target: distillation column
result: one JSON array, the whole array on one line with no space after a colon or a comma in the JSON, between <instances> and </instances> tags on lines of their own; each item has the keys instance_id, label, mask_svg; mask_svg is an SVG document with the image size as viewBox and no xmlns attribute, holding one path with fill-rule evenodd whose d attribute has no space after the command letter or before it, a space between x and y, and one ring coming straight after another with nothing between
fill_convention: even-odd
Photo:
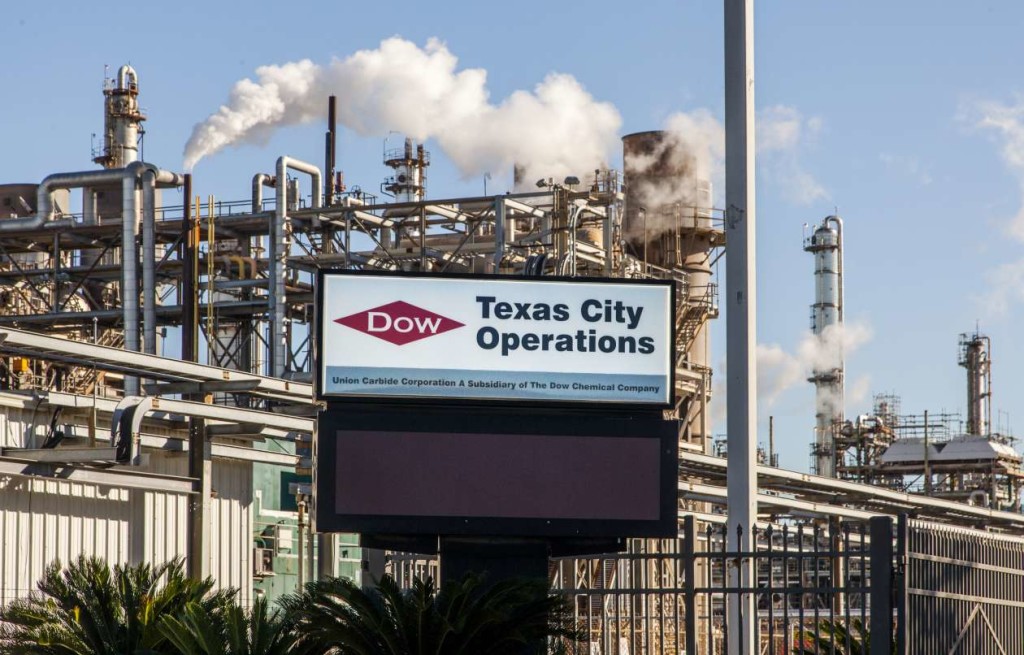
<instances>
[{"instance_id":1,"label":"distillation column","mask_svg":"<svg viewBox=\"0 0 1024 655\"><path fill-rule=\"evenodd\" d=\"M403 148L386 151L384 164L394 170L394 175L386 180L382 185L382 189L394 197L395 202L399 203L418 202L424 200L426 189L426 169L430 163L429 153L425 150L423 144L414 145L412 139L406 137Z\"/></svg>"},{"instance_id":2,"label":"distillation column","mask_svg":"<svg viewBox=\"0 0 1024 655\"><path fill-rule=\"evenodd\" d=\"M967 420L966 433L970 435L987 436L991 431L991 374L990 341L989 337L976 333L972 335L960 334L960 355L958 363L966 369L967 385Z\"/></svg>"},{"instance_id":3,"label":"distillation column","mask_svg":"<svg viewBox=\"0 0 1024 655\"><path fill-rule=\"evenodd\" d=\"M115 79L106 81L104 90L105 102L103 144L103 153L92 160L108 169L123 168L131 163L139 160L139 137L143 132L142 123L146 118L139 109L138 100L139 91L137 75L132 66L124 65L119 68Z\"/></svg>"},{"instance_id":4,"label":"distillation column","mask_svg":"<svg viewBox=\"0 0 1024 655\"><path fill-rule=\"evenodd\" d=\"M805 241L804 250L814 255L815 301L811 308L811 331L819 341L820 350L826 356L818 360L809 380L816 387L815 442L813 449L814 470L819 476L836 477L836 456L833 435L833 426L843 419L844 391L844 364L842 330L844 309L843 290L843 222L838 216L828 216L814 230L810 238Z\"/></svg>"}]
</instances>

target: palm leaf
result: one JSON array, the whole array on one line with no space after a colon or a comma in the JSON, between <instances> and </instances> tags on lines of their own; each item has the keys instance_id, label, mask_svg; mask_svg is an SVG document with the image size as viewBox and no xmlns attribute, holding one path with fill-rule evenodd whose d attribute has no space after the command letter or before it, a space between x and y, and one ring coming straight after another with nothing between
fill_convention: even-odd
<instances>
[{"instance_id":1,"label":"palm leaf","mask_svg":"<svg viewBox=\"0 0 1024 655\"><path fill-rule=\"evenodd\" d=\"M0 610L0 653L50 655L159 655L179 652L157 625L166 616L180 616L191 603L199 607L206 616L219 616L233 596L231 591L212 592L213 579L199 581L187 577L181 559L154 566L147 564L110 566L103 560L82 556L64 568L57 561L47 566L36 590L26 598L14 601Z\"/></svg>"},{"instance_id":2,"label":"palm leaf","mask_svg":"<svg viewBox=\"0 0 1024 655\"><path fill-rule=\"evenodd\" d=\"M334 578L308 584L303 592L285 597L280 604L289 618L299 646L311 653L330 653L334 655L475 655L482 652L491 655L515 655L551 636L578 641L579 635L570 628L568 603L561 597L551 596L545 580L505 580L486 588L480 576L470 576L447 584L437 593L432 580L415 581L411 589L403 591L391 576L384 576L373 591L365 591L350 581Z\"/></svg>"}]
</instances>

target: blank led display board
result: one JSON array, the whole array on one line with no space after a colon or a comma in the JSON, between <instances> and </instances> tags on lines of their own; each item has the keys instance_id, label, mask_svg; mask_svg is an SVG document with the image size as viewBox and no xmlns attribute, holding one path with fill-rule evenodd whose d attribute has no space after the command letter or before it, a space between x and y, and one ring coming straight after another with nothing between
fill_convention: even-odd
<instances>
[{"instance_id":1,"label":"blank led display board","mask_svg":"<svg viewBox=\"0 0 1024 655\"><path fill-rule=\"evenodd\" d=\"M590 278L515 278L506 276L432 275L361 271L323 271L318 275L317 366L317 393L321 400L409 399L442 402L461 401L516 404L568 404L628 407L670 407L674 391L674 284L665 280L597 280Z\"/></svg>"},{"instance_id":2,"label":"blank led display board","mask_svg":"<svg viewBox=\"0 0 1024 655\"><path fill-rule=\"evenodd\" d=\"M659 413L643 415L500 411L477 408L424 407L411 411L379 406L330 405L319 420L316 480L318 531L370 534L531 536L536 537L668 537L676 535L677 423L662 420Z\"/></svg>"}]
</instances>

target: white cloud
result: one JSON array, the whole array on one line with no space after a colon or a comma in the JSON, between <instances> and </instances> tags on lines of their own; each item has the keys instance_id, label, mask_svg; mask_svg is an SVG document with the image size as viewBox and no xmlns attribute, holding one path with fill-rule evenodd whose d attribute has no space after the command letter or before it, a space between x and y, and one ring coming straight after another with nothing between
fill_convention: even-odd
<instances>
[{"instance_id":1,"label":"white cloud","mask_svg":"<svg viewBox=\"0 0 1024 655\"><path fill-rule=\"evenodd\" d=\"M977 101L963 108L959 118L986 132L1000 147L1000 154L1004 163L1016 179L1020 196L1020 206L1015 215L1007 220L1005 229L1007 234L1020 241L1024 241L1024 96L1017 96L1014 103L1005 103L989 100ZM1024 302L1024 258L1016 261L1001 264L987 271L987 291L978 298L985 311L994 316L1005 315L1013 304Z\"/></svg>"},{"instance_id":2,"label":"white cloud","mask_svg":"<svg viewBox=\"0 0 1024 655\"><path fill-rule=\"evenodd\" d=\"M823 124L821 117L805 117L797 108L786 105L776 105L759 110L756 119L756 136L760 170L769 184L776 186L787 200L801 206L830 197L827 190L816 178L801 165L800 155L808 143L821 131ZM723 124L707 109L701 108L688 112L679 112L672 115L665 121L665 129L674 135L676 139L686 145L689 155L694 158L698 175L711 181L717 189L723 188L724 174L725 134Z\"/></svg>"},{"instance_id":3,"label":"white cloud","mask_svg":"<svg viewBox=\"0 0 1024 655\"><path fill-rule=\"evenodd\" d=\"M829 198L828 190L811 174L802 167L799 156L809 140L813 139L822 129L823 123L820 117L805 118L799 110L794 107L785 105L775 105L761 110L758 114L757 123L758 152L766 180L780 190L784 197L794 204L805 205Z\"/></svg>"},{"instance_id":4,"label":"white cloud","mask_svg":"<svg viewBox=\"0 0 1024 655\"><path fill-rule=\"evenodd\" d=\"M1005 164L1016 175L1021 197L1021 206L1014 217L1010 219L1007 229L1008 233L1020 240L1024 241L1024 97L1018 97L1015 104L1006 104L995 101L982 101L974 103L961 117L969 120L977 127L995 135L1001 146L1000 153Z\"/></svg>"},{"instance_id":5,"label":"white cloud","mask_svg":"<svg viewBox=\"0 0 1024 655\"><path fill-rule=\"evenodd\" d=\"M1016 303L1024 302L1024 259L1002 264L986 273L986 291L978 300L979 304L992 316L1002 316L1006 314L1011 306Z\"/></svg>"},{"instance_id":6,"label":"white cloud","mask_svg":"<svg viewBox=\"0 0 1024 655\"><path fill-rule=\"evenodd\" d=\"M908 155L900 155L887 152L883 152L879 154L879 160L885 167L889 171L899 175L907 177L919 184L923 186L930 185L933 181L931 176L926 168L917 157Z\"/></svg>"}]
</instances>

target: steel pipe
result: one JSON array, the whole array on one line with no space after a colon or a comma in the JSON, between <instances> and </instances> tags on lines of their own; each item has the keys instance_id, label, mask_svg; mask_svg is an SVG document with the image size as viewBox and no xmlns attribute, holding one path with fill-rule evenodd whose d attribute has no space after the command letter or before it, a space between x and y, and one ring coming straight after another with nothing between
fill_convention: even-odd
<instances>
[{"instance_id":1,"label":"steel pipe","mask_svg":"<svg viewBox=\"0 0 1024 655\"><path fill-rule=\"evenodd\" d=\"M142 172L141 179L143 198L143 219L142 223L143 251L143 345L145 353L156 354L156 331L157 327L156 300L156 226L156 188L161 187L180 187L184 182L183 176L169 171L165 171L143 163L140 168Z\"/></svg>"},{"instance_id":2,"label":"steel pipe","mask_svg":"<svg viewBox=\"0 0 1024 655\"><path fill-rule=\"evenodd\" d=\"M176 187L183 183L183 176L140 162L135 162L123 168L51 174L41 182L37 190L36 215L24 218L0 221L0 232L5 232L56 227L74 227L71 221L57 221L52 194L58 189L81 188L85 190L85 201L87 208L94 202L92 187L119 182L122 186L122 304L125 332L125 349L139 351L138 316L138 264L137 241L140 220L138 190L142 186L145 217L143 222L144 294L146 301L146 351L154 354L156 321L155 304L155 190L157 186ZM126 378L126 391L137 391L137 378ZM91 216L95 218L95 211L87 211Z\"/></svg>"},{"instance_id":3,"label":"steel pipe","mask_svg":"<svg viewBox=\"0 0 1024 655\"><path fill-rule=\"evenodd\" d=\"M124 323L124 349L139 352L139 321L138 262L136 238L138 234L139 215L137 197L137 180L134 175L123 175L122 180L122 275L121 294L122 312ZM139 395L139 379L134 376L126 376L124 380L124 395Z\"/></svg>"},{"instance_id":4,"label":"steel pipe","mask_svg":"<svg viewBox=\"0 0 1024 655\"><path fill-rule=\"evenodd\" d=\"M314 165L282 155L276 162L276 199L275 214L270 232L269 254L271 274L271 289L269 299L271 318L271 375L282 378L286 370L287 350L285 323L287 306L286 295L287 260L289 255L290 239L290 223L288 214L287 181L287 173L289 169L309 174L311 178L312 190L312 208L322 207L322 178L320 170Z\"/></svg>"},{"instance_id":5,"label":"steel pipe","mask_svg":"<svg viewBox=\"0 0 1024 655\"><path fill-rule=\"evenodd\" d=\"M256 173L252 179L252 190L251 199L252 205L251 210L253 214L263 213L263 186L276 187L276 178L271 175L263 173Z\"/></svg>"},{"instance_id":6,"label":"steel pipe","mask_svg":"<svg viewBox=\"0 0 1024 655\"><path fill-rule=\"evenodd\" d=\"M156 354L156 281L155 270L156 266L155 221L156 187L156 173L148 168L142 175L143 211L142 237L143 281L143 351L149 354Z\"/></svg>"},{"instance_id":7,"label":"steel pipe","mask_svg":"<svg viewBox=\"0 0 1024 655\"><path fill-rule=\"evenodd\" d=\"M0 222L0 232L10 232L40 229L47 223L56 219L56 212L54 208L53 195L57 189L79 188L120 181L126 173L127 169L113 169L60 173L51 175L45 178L37 188L36 215L15 219L6 219Z\"/></svg>"}]
</instances>

